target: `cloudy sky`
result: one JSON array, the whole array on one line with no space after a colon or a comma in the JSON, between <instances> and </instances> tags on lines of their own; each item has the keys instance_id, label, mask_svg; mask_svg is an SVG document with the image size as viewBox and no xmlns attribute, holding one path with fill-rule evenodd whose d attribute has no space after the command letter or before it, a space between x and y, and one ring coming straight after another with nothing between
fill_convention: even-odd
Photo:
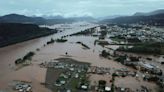
<instances>
[{"instance_id":1,"label":"cloudy sky","mask_svg":"<svg viewBox=\"0 0 164 92\"><path fill-rule=\"evenodd\" d=\"M164 9L164 0L0 0L0 15L3 15L11 13L15 13L29 15L34 15L38 16L45 15L61 15L66 17L75 16L83 16L87 15L89 16L98 17L116 15L130 15L136 12L147 12L158 9Z\"/></svg>"}]
</instances>

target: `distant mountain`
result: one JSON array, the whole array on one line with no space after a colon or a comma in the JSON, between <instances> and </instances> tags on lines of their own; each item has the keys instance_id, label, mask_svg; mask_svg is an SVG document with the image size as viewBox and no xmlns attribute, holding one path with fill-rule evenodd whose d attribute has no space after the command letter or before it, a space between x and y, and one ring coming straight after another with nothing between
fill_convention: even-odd
<instances>
[{"instance_id":1,"label":"distant mountain","mask_svg":"<svg viewBox=\"0 0 164 92\"><path fill-rule=\"evenodd\" d=\"M137 12L132 16L145 16L145 13L141 12Z\"/></svg>"},{"instance_id":2,"label":"distant mountain","mask_svg":"<svg viewBox=\"0 0 164 92\"><path fill-rule=\"evenodd\" d=\"M64 17L59 15L53 16L49 16L45 15L41 17L44 17L42 18L49 19L64 19Z\"/></svg>"},{"instance_id":3,"label":"distant mountain","mask_svg":"<svg viewBox=\"0 0 164 92\"><path fill-rule=\"evenodd\" d=\"M65 18L61 16L51 16L35 17L30 17L22 15L16 14L8 14L10 15L1 16L0 19L0 23L19 23L30 24L34 24L41 25L46 24L51 25L61 23L70 23L80 21L87 21L91 22L95 21L95 19L91 17L86 16L82 17L73 17Z\"/></svg>"},{"instance_id":4,"label":"distant mountain","mask_svg":"<svg viewBox=\"0 0 164 92\"><path fill-rule=\"evenodd\" d=\"M132 16L128 16L120 17L112 19L107 19L100 22L104 23L118 23L116 24L121 23L127 24L134 23L146 24L160 26L164 26L164 13L162 13L162 10L157 10L159 11L150 12L152 13L147 13L147 15L143 15L143 12L142 14L140 13L136 14ZM151 15L148 15L149 14Z\"/></svg>"},{"instance_id":5,"label":"distant mountain","mask_svg":"<svg viewBox=\"0 0 164 92\"><path fill-rule=\"evenodd\" d=\"M71 23L81 21L94 22L97 20L91 17L70 17L66 18L62 17L64 18L54 18L48 19L46 20L46 24L50 25L64 23Z\"/></svg>"},{"instance_id":6,"label":"distant mountain","mask_svg":"<svg viewBox=\"0 0 164 92\"><path fill-rule=\"evenodd\" d=\"M70 19L76 21L86 21L91 22L97 20L95 18L88 16L84 16L80 17L70 17L65 19Z\"/></svg>"},{"instance_id":7,"label":"distant mountain","mask_svg":"<svg viewBox=\"0 0 164 92\"><path fill-rule=\"evenodd\" d=\"M121 15L113 15L109 16L101 17L97 18L100 20L111 19L113 19L119 17L121 17Z\"/></svg>"},{"instance_id":8,"label":"distant mountain","mask_svg":"<svg viewBox=\"0 0 164 92\"><path fill-rule=\"evenodd\" d=\"M158 9L160 10L156 10L151 12L146 13L140 12L135 13L134 16L148 16L160 14L164 13L164 9Z\"/></svg>"},{"instance_id":9,"label":"distant mountain","mask_svg":"<svg viewBox=\"0 0 164 92\"><path fill-rule=\"evenodd\" d=\"M8 14L10 15L1 16L0 19L0 23L22 23L35 24L45 24L46 22L46 20L44 18L40 17L28 17L23 15L13 14Z\"/></svg>"}]
</instances>

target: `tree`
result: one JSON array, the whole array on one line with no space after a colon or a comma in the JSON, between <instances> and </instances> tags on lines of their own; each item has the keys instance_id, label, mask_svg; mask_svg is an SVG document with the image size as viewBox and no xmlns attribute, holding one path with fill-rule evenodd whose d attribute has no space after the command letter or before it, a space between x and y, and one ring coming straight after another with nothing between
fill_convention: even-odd
<instances>
[{"instance_id":1,"label":"tree","mask_svg":"<svg viewBox=\"0 0 164 92\"><path fill-rule=\"evenodd\" d=\"M109 53L105 51L107 50L103 50L101 54L103 57L107 57L109 54Z\"/></svg>"}]
</instances>

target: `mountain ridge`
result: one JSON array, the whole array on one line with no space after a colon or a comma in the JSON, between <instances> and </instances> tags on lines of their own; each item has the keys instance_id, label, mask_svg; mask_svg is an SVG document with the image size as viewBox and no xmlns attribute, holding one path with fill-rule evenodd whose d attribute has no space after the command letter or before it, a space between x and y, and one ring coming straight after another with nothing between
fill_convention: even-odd
<instances>
[{"instance_id":1,"label":"mountain ridge","mask_svg":"<svg viewBox=\"0 0 164 92\"><path fill-rule=\"evenodd\" d=\"M17 14L7 14L9 15L0 16L0 23L19 23L30 24L34 24L41 25L46 24L51 25L61 23L70 23L78 21L91 21L89 22L95 21L95 19L91 17L86 16L80 17L73 17L65 18L61 16L53 16L45 17L47 16L39 17L33 16L33 17Z\"/></svg>"},{"instance_id":2,"label":"mountain ridge","mask_svg":"<svg viewBox=\"0 0 164 92\"><path fill-rule=\"evenodd\" d=\"M160 14L164 13L164 9L157 9L159 10L155 10L150 12L145 13L143 12L137 12L132 16L148 16L153 15Z\"/></svg>"},{"instance_id":3,"label":"mountain ridge","mask_svg":"<svg viewBox=\"0 0 164 92\"><path fill-rule=\"evenodd\" d=\"M161 12L156 12L159 10L151 12L149 13L152 15L146 15L148 16L143 15L139 15L135 16L137 15L127 16L123 16L112 19L106 19L99 22L104 23L109 23L124 24L122 23L127 24L136 23L145 24L152 25L156 26L154 25L159 26L164 26L164 12L160 11Z\"/></svg>"}]
</instances>

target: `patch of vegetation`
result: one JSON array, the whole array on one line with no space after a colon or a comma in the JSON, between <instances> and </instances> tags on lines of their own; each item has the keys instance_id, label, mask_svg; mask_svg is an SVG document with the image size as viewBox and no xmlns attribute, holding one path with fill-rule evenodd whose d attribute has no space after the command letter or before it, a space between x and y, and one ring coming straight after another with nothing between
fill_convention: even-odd
<instances>
[{"instance_id":1,"label":"patch of vegetation","mask_svg":"<svg viewBox=\"0 0 164 92\"><path fill-rule=\"evenodd\" d=\"M101 36L104 37L107 35L107 31L105 30L101 31L100 32Z\"/></svg>"},{"instance_id":2,"label":"patch of vegetation","mask_svg":"<svg viewBox=\"0 0 164 92\"><path fill-rule=\"evenodd\" d=\"M105 90L106 82L105 80L100 80L98 86L99 90L103 90L104 91Z\"/></svg>"},{"instance_id":3,"label":"patch of vegetation","mask_svg":"<svg viewBox=\"0 0 164 92\"><path fill-rule=\"evenodd\" d=\"M108 41L97 41L99 45L103 46L108 45L109 45Z\"/></svg>"},{"instance_id":4,"label":"patch of vegetation","mask_svg":"<svg viewBox=\"0 0 164 92\"><path fill-rule=\"evenodd\" d=\"M72 36L85 35L92 35L90 34L94 33L94 29L95 27L89 29L87 29L83 31L82 31L69 35Z\"/></svg>"},{"instance_id":5,"label":"patch of vegetation","mask_svg":"<svg viewBox=\"0 0 164 92\"><path fill-rule=\"evenodd\" d=\"M90 47L85 44L81 42L77 42L75 43L80 44L87 49L90 49Z\"/></svg>"},{"instance_id":6,"label":"patch of vegetation","mask_svg":"<svg viewBox=\"0 0 164 92\"><path fill-rule=\"evenodd\" d=\"M23 62L24 61L20 58L16 60L15 59L15 64L19 64Z\"/></svg>"},{"instance_id":7,"label":"patch of vegetation","mask_svg":"<svg viewBox=\"0 0 164 92\"><path fill-rule=\"evenodd\" d=\"M111 55L105 50L104 49L101 53L101 56L106 58L107 57L109 56L107 55Z\"/></svg>"},{"instance_id":8,"label":"patch of vegetation","mask_svg":"<svg viewBox=\"0 0 164 92\"><path fill-rule=\"evenodd\" d=\"M137 38L128 38L127 41L131 43L142 43L140 42L142 41Z\"/></svg>"},{"instance_id":9,"label":"patch of vegetation","mask_svg":"<svg viewBox=\"0 0 164 92\"><path fill-rule=\"evenodd\" d=\"M126 38L122 36L117 36L113 37L111 37L109 38L113 40L114 41L121 42L124 41L122 42L126 42L126 39ZM142 43L140 42L142 41L137 38L128 38L127 41L130 43L137 43L135 44Z\"/></svg>"},{"instance_id":10,"label":"patch of vegetation","mask_svg":"<svg viewBox=\"0 0 164 92\"><path fill-rule=\"evenodd\" d=\"M61 38L62 39L57 39L56 42L67 42L69 40L65 39Z\"/></svg>"},{"instance_id":11,"label":"patch of vegetation","mask_svg":"<svg viewBox=\"0 0 164 92\"><path fill-rule=\"evenodd\" d=\"M115 80L116 75L117 76L114 72L112 75L112 83L111 88L111 92L115 92L115 86L114 84Z\"/></svg>"},{"instance_id":12,"label":"patch of vegetation","mask_svg":"<svg viewBox=\"0 0 164 92\"><path fill-rule=\"evenodd\" d=\"M125 39L121 39L114 37L110 37L111 40L119 42L123 42L121 41L125 42Z\"/></svg>"},{"instance_id":13,"label":"patch of vegetation","mask_svg":"<svg viewBox=\"0 0 164 92\"><path fill-rule=\"evenodd\" d=\"M157 92L163 92L164 90L164 88L159 88L158 87Z\"/></svg>"},{"instance_id":14,"label":"patch of vegetation","mask_svg":"<svg viewBox=\"0 0 164 92\"><path fill-rule=\"evenodd\" d=\"M51 44L55 42L55 41L52 37L51 40L47 42L47 44Z\"/></svg>"},{"instance_id":15,"label":"patch of vegetation","mask_svg":"<svg viewBox=\"0 0 164 92\"><path fill-rule=\"evenodd\" d=\"M88 90L89 84L88 78L85 76L86 77L81 77L79 81L78 80L78 84L77 88L80 90ZM83 86L85 86L83 85L87 86L87 89L80 88Z\"/></svg>"},{"instance_id":16,"label":"patch of vegetation","mask_svg":"<svg viewBox=\"0 0 164 92\"><path fill-rule=\"evenodd\" d=\"M126 61L126 56L120 56L114 60L117 61L123 64L124 62L125 59Z\"/></svg>"},{"instance_id":17,"label":"patch of vegetation","mask_svg":"<svg viewBox=\"0 0 164 92\"><path fill-rule=\"evenodd\" d=\"M145 42L145 44L137 45L131 48L127 48L121 47L116 50L121 51L136 53L150 54L164 54L164 49L163 51L164 47L163 49L163 42L162 44L160 43L150 43L152 44L148 43L146 44Z\"/></svg>"},{"instance_id":18,"label":"patch of vegetation","mask_svg":"<svg viewBox=\"0 0 164 92\"><path fill-rule=\"evenodd\" d=\"M116 39L117 40L125 40L126 38L120 35L113 37L109 37L114 40Z\"/></svg>"},{"instance_id":19,"label":"patch of vegetation","mask_svg":"<svg viewBox=\"0 0 164 92\"><path fill-rule=\"evenodd\" d=\"M35 53L34 52L30 52L26 54L22 59L20 58L16 60L15 59L15 64L19 64L23 63L27 60L31 60L33 58L31 57L35 55Z\"/></svg>"},{"instance_id":20,"label":"patch of vegetation","mask_svg":"<svg viewBox=\"0 0 164 92\"><path fill-rule=\"evenodd\" d=\"M23 58L23 60L31 60L32 56L34 56L35 53L34 52L30 52L26 54Z\"/></svg>"},{"instance_id":21,"label":"patch of vegetation","mask_svg":"<svg viewBox=\"0 0 164 92\"><path fill-rule=\"evenodd\" d=\"M36 51L40 51L39 47L38 49L37 47Z\"/></svg>"}]
</instances>

